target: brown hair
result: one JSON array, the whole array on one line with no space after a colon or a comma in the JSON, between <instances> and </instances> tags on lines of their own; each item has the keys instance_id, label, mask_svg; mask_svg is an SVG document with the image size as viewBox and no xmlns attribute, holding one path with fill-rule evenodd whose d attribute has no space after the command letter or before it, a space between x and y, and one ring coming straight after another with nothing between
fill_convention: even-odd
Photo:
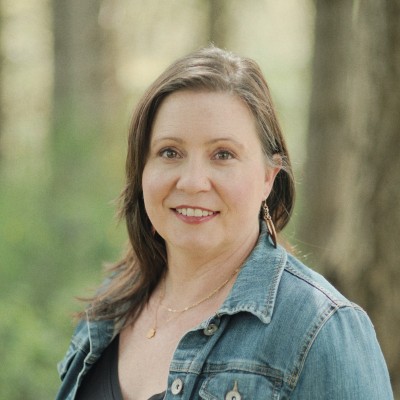
<instances>
[{"instance_id":1,"label":"brown hair","mask_svg":"<svg viewBox=\"0 0 400 400\"><path fill-rule=\"evenodd\" d=\"M279 233L289 221L293 206L295 192L291 166L286 145L273 106L268 86L258 65L253 60L241 57L215 47L207 47L179 59L163 72L160 76L147 90L134 111L129 132L126 166L126 185L121 195L120 216L126 220L129 237L129 248L124 258L112 268L112 276L91 300L90 310L93 318L100 319L114 319L120 322L135 318L146 303L166 268L166 249L164 241L158 234L153 235L150 221L145 211L142 188L142 175L147 158L151 136L152 124L157 110L161 103L169 94L183 89L227 92L236 95L248 106L254 116L263 150L268 161L274 165L274 154L280 154L281 167L267 201L272 219Z\"/></svg>"}]
</instances>

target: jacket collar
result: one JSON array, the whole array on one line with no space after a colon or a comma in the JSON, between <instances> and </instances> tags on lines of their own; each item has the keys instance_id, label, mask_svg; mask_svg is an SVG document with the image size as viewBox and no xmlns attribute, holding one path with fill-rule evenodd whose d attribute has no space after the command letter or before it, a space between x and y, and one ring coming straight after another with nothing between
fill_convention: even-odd
<instances>
[{"instance_id":1,"label":"jacket collar","mask_svg":"<svg viewBox=\"0 0 400 400\"><path fill-rule=\"evenodd\" d=\"M257 244L245 262L230 293L218 312L218 315L228 314L231 315L240 312L250 312L260 319L263 323L268 324L271 320L274 308L276 297L281 276L287 261L287 253L280 245L276 250L269 241L266 225L262 221L260 235Z\"/></svg>"},{"instance_id":2,"label":"jacket collar","mask_svg":"<svg viewBox=\"0 0 400 400\"><path fill-rule=\"evenodd\" d=\"M225 314L232 315L241 312L248 312L253 314L266 324L270 323L274 308L277 293L282 273L285 267L287 260L287 254L285 250L279 246L275 249L269 239L266 226L263 221L260 226L260 234L256 245L245 262L230 293L218 311L216 315L221 316ZM118 333L119 327L114 325L114 321L92 321L88 318L86 322L90 340L90 347L94 349L98 348L102 349L106 347L113 337ZM205 321L198 327L203 328L208 325L209 321Z\"/></svg>"}]
</instances>

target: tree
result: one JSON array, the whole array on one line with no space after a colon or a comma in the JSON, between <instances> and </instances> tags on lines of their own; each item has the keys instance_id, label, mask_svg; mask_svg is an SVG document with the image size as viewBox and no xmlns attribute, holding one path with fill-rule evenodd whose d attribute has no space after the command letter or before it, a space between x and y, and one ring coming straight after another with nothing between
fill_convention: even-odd
<instances>
[{"instance_id":1,"label":"tree","mask_svg":"<svg viewBox=\"0 0 400 400\"><path fill-rule=\"evenodd\" d=\"M98 22L100 10L101 0L53 0L54 60L54 122L53 133L56 145L58 140L62 142L71 138L79 141L101 129L103 118L104 106L103 86L105 79L105 55L103 49L104 34Z\"/></svg>"},{"instance_id":2,"label":"tree","mask_svg":"<svg viewBox=\"0 0 400 400\"><path fill-rule=\"evenodd\" d=\"M103 138L106 113L104 87L108 77L104 39L105 33L99 23L101 0L52 0L54 44L54 81L53 104L53 125L49 143L52 176L49 190L50 196L48 208L49 225L52 232L52 247L58 251L51 253L55 260L47 261L48 273L56 284L52 287L57 291L57 283L61 284L66 274L71 274L81 266L92 250L85 247L91 243L87 238L93 235L93 226L90 226L96 218L95 214L101 198L96 191L102 186L98 183L102 179L98 160L98 149ZM95 263L95 257L90 261Z\"/></svg>"},{"instance_id":3,"label":"tree","mask_svg":"<svg viewBox=\"0 0 400 400\"><path fill-rule=\"evenodd\" d=\"M316 0L315 49L313 67L313 82L310 109L308 153L303 191L303 208L299 236L306 244L305 249L313 254L316 262L327 277L349 297L367 310L373 321L390 370L395 391L400 392L400 341L398 331L400 324L400 271L399 267L400 207L400 91L400 0L334 1Z\"/></svg>"},{"instance_id":4,"label":"tree","mask_svg":"<svg viewBox=\"0 0 400 400\"><path fill-rule=\"evenodd\" d=\"M3 151L2 140L3 134L2 136L3 130L3 103L2 99L3 89L2 78L3 80L3 74L1 73L3 69L3 55L1 50L0 55L0 165L3 160ZM3 25L3 16L0 8L0 38L2 37ZM0 1L0 5L1 7L1 3Z\"/></svg>"},{"instance_id":5,"label":"tree","mask_svg":"<svg viewBox=\"0 0 400 400\"><path fill-rule=\"evenodd\" d=\"M227 38L229 22L229 19L227 15L229 10L229 4L227 0L208 0L208 41L219 47L224 48L227 43Z\"/></svg>"}]
</instances>

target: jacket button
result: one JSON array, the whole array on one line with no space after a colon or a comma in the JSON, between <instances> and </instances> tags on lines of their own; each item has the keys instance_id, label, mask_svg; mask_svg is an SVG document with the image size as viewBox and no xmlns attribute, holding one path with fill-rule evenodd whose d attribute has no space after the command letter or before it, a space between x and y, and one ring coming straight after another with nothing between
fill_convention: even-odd
<instances>
[{"instance_id":1,"label":"jacket button","mask_svg":"<svg viewBox=\"0 0 400 400\"><path fill-rule=\"evenodd\" d=\"M218 326L215 324L210 323L203 331L206 336L211 336L218 330Z\"/></svg>"},{"instance_id":2,"label":"jacket button","mask_svg":"<svg viewBox=\"0 0 400 400\"><path fill-rule=\"evenodd\" d=\"M171 391L173 395L177 395L181 393L183 388L183 381L180 379L178 378L174 380L171 386Z\"/></svg>"},{"instance_id":3,"label":"jacket button","mask_svg":"<svg viewBox=\"0 0 400 400\"><path fill-rule=\"evenodd\" d=\"M234 388L226 394L225 399L226 400L241 400L241 396L239 392L238 393L238 388L237 381L235 381Z\"/></svg>"},{"instance_id":4,"label":"jacket button","mask_svg":"<svg viewBox=\"0 0 400 400\"><path fill-rule=\"evenodd\" d=\"M235 391L232 391L228 392L225 398L225 400L241 400L241 396L239 392Z\"/></svg>"}]
</instances>

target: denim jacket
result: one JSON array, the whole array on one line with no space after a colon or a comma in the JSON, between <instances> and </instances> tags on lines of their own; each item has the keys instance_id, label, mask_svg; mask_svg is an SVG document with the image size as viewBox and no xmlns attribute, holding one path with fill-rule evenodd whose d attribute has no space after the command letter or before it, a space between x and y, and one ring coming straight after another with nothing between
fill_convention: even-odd
<instances>
[{"instance_id":1,"label":"denim jacket","mask_svg":"<svg viewBox=\"0 0 400 400\"><path fill-rule=\"evenodd\" d=\"M317 273L308 268L280 247L275 249L268 240L266 231L263 225L258 242L242 268L230 293L217 313L184 335L177 346L170 366L165 399L246 400L254 399L331 400L386 400L393 399L387 368L372 325L366 313L359 307L349 301ZM118 332L111 321L82 321L77 327L65 358L58 366L63 381L56 400L72 400L84 376Z\"/></svg>"}]
</instances>

